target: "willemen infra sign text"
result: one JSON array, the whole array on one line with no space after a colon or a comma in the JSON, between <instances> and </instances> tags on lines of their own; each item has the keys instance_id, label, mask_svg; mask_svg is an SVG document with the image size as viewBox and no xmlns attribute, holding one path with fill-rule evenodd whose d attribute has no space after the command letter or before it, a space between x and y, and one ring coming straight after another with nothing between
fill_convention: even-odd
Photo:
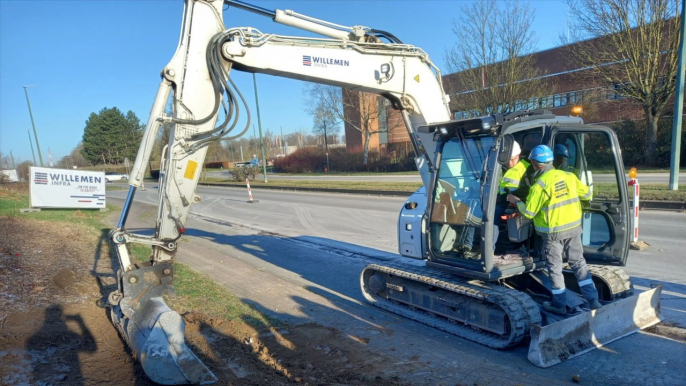
<instances>
[{"instance_id":1,"label":"willemen infra sign text","mask_svg":"<svg viewBox=\"0 0 686 386\"><path fill-rule=\"evenodd\" d=\"M34 208L105 208L105 181L104 172L30 167L30 206Z\"/></svg>"}]
</instances>

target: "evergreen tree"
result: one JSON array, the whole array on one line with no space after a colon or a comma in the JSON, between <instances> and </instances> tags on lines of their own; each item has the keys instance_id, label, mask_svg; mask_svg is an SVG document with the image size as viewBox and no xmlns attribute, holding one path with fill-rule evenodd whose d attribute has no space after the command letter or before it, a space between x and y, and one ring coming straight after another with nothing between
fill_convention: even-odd
<instances>
[{"instance_id":1,"label":"evergreen tree","mask_svg":"<svg viewBox=\"0 0 686 386\"><path fill-rule=\"evenodd\" d=\"M144 127L134 113L130 111L124 116L117 107L110 108L103 108L98 114L92 113L86 122L83 137L83 148L81 152L84 158L93 164L116 164L123 163L125 158L134 159L140 144Z\"/></svg>"}]
</instances>

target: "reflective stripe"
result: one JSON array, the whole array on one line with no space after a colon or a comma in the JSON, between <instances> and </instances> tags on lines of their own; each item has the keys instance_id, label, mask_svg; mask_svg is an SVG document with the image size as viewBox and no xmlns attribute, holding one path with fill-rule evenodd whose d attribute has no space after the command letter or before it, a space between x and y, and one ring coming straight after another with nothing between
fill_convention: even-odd
<instances>
[{"instance_id":1,"label":"reflective stripe","mask_svg":"<svg viewBox=\"0 0 686 386\"><path fill-rule=\"evenodd\" d=\"M556 289L553 288L552 290L552 294L555 295L561 294L565 292L566 288Z\"/></svg>"},{"instance_id":2,"label":"reflective stripe","mask_svg":"<svg viewBox=\"0 0 686 386\"><path fill-rule=\"evenodd\" d=\"M519 201L517 205L518 210L528 216L532 217L536 215L536 212L534 212L527 210L526 204L524 202L520 201Z\"/></svg>"},{"instance_id":3,"label":"reflective stripe","mask_svg":"<svg viewBox=\"0 0 686 386\"><path fill-rule=\"evenodd\" d=\"M581 281L578 283L580 287L589 285L593 285L593 282L591 278Z\"/></svg>"},{"instance_id":4,"label":"reflective stripe","mask_svg":"<svg viewBox=\"0 0 686 386\"><path fill-rule=\"evenodd\" d=\"M592 191L590 190L589 189L588 193L580 197L583 199L586 199L591 197L592 195Z\"/></svg>"},{"instance_id":5,"label":"reflective stripe","mask_svg":"<svg viewBox=\"0 0 686 386\"><path fill-rule=\"evenodd\" d=\"M556 227L548 228L540 226L535 226L535 230L545 233L550 233L557 232L573 228L580 225L581 224L581 220L577 220L577 221L570 223L562 225Z\"/></svg>"},{"instance_id":6,"label":"reflective stripe","mask_svg":"<svg viewBox=\"0 0 686 386\"><path fill-rule=\"evenodd\" d=\"M544 189L545 189L547 185L540 179L536 181L536 185L537 184Z\"/></svg>"},{"instance_id":7,"label":"reflective stripe","mask_svg":"<svg viewBox=\"0 0 686 386\"><path fill-rule=\"evenodd\" d=\"M501 179L505 182L510 183L515 185L519 185L520 184L520 180L516 180L509 178L504 177Z\"/></svg>"},{"instance_id":8,"label":"reflective stripe","mask_svg":"<svg viewBox=\"0 0 686 386\"><path fill-rule=\"evenodd\" d=\"M578 197L574 197L574 198L569 199L556 203L551 206L542 209L544 209L545 211L561 207L570 204L575 203L580 201Z\"/></svg>"}]
</instances>

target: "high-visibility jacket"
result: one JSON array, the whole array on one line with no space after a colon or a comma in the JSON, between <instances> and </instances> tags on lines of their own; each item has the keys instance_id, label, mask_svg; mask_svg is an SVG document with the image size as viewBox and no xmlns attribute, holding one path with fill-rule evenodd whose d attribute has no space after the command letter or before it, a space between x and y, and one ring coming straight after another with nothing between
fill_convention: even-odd
<instances>
[{"instance_id":1,"label":"high-visibility jacket","mask_svg":"<svg viewBox=\"0 0 686 386\"><path fill-rule=\"evenodd\" d=\"M560 170L552 169L543 173L532 186L528 196L526 202L519 202L517 206L519 212L524 216L534 220L534 225L537 232L549 234L556 233L572 229L581 225L582 211L580 201L589 201L592 197L592 193L588 186L581 182L576 175Z\"/></svg>"},{"instance_id":2,"label":"high-visibility jacket","mask_svg":"<svg viewBox=\"0 0 686 386\"><path fill-rule=\"evenodd\" d=\"M511 192L519 188L523 178L527 170L531 164L526 160L522 159L513 167L507 170L502 177L499 186L501 195L502 194L506 193L506 188L508 188Z\"/></svg>"}]
</instances>

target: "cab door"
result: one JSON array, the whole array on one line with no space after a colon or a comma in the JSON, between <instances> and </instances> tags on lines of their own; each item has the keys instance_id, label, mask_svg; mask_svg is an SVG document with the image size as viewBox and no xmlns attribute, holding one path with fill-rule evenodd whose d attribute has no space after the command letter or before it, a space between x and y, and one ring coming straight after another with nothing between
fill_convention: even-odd
<instances>
[{"instance_id":1,"label":"cab door","mask_svg":"<svg viewBox=\"0 0 686 386\"><path fill-rule=\"evenodd\" d=\"M592 189L593 197L589 203L582 203L583 214L582 223L582 240L584 247L584 257L590 264L616 264L624 266L628 256L632 226L627 184L619 145L615 132L603 126L578 125L562 125L551 128L551 148L555 149L555 145L562 144L568 149L567 165L560 165L561 156L556 159L557 166L575 174Z\"/></svg>"}]
</instances>

